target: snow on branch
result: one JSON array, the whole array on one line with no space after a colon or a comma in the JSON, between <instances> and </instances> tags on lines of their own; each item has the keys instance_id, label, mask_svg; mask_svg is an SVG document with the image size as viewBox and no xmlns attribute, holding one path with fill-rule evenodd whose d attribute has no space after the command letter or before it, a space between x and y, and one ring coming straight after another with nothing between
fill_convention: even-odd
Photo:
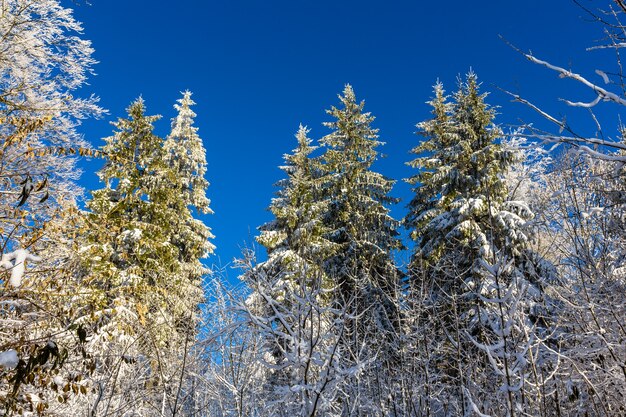
<instances>
[{"instance_id":1,"label":"snow on branch","mask_svg":"<svg viewBox=\"0 0 626 417\"><path fill-rule=\"evenodd\" d=\"M469 410L473 411L478 417L491 417L490 415L482 413L471 397L471 393L469 391L466 387L462 387L464 395L467 400L469 406Z\"/></svg>"},{"instance_id":2,"label":"snow on branch","mask_svg":"<svg viewBox=\"0 0 626 417\"><path fill-rule=\"evenodd\" d=\"M533 63L543 66L559 73L559 77L573 79L592 89L597 94L600 99L607 101L612 101L618 104L626 106L626 100L621 98L616 94L605 89L589 81L584 77L579 74L573 72L539 59L528 53L525 53L524 56ZM565 100L565 102L571 105L575 105L577 104Z\"/></svg>"},{"instance_id":3,"label":"snow on branch","mask_svg":"<svg viewBox=\"0 0 626 417\"><path fill-rule=\"evenodd\" d=\"M599 94L593 101L589 102L574 102L564 99L561 100L572 107L576 107L591 108L595 106L601 101L602 98Z\"/></svg>"},{"instance_id":4,"label":"snow on branch","mask_svg":"<svg viewBox=\"0 0 626 417\"><path fill-rule=\"evenodd\" d=\"M580 136L573 132L565 122L557 119L548 113L527 100L518 95L505 90L501 90L512 97L514 101L522 103L538 113L547 120L555 124L559 127L559 133L566 131L570 132L574 136L554 135L542 133L520 134L522 133L512 133L512 137L532 137L544 143L565 143L576 147L580 151L598 159L622 163L626 163L626 155L602 153L589 147L588 145L601 146L621 151L626 151L626 143L594 138Z\"/></svg>"},{"instance_id":5,"label":"snow on branch","mask_svg":"<svg viewBox=\"0 0 626 417\"><path fill-rule=\"evenodd\" d=\"M18 366L19 358L17 353L14 349L10 349L6 351L0 352L0 369L4 368L9 370L13 369Z\"/></svg>"},{"instance_id":6,"label":"snow on branch","mask_svg":"<svg viewBox=\"0 0 626 417\"><path fill-rule=\"evenodd\" d=\"M19 249L12 252L3 254L0 260L0 269L11 270L9 285L14 288L18 288L22 285L23 275L25 271L26 261L35 262L41 261L41 258L32 254L26 249Z\"/></svg>"},{"instance_id":7,"label":"snow on branch","mask_svg":"<svg viewBox=\"0 0 626 417\"><path fill-rule=\"evenodd\" d=\"M551 135L532 135L536 138L548 142L564 142L572 144L578 143L581 144L587 144L610 147L621 150L626 150L626 144L617 142L609 141L601 139L595 138L581 138L561 136ZM624 158L620 157L620 161L624 160ZM604 157L608 157L605 154Z\"/></svg>"}]
</instances>

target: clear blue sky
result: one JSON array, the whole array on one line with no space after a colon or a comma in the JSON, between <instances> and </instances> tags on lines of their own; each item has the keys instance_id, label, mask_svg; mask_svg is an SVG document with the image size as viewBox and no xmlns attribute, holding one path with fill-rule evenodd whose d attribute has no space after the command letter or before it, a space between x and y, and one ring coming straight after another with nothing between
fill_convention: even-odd
<instances>
[{"instance_id":1,"label":"clear blue sky","mask_svg":"<svg viewBox=\"0 0 626 417\"><path fill-rule=\"evenodd\" d=\"M439 78L451 92L455 87L456 75L475 69L485 89L493 92L488 101L501 107L498 120L501 124L538 120L531 112L496 90L496 86L520 93L558 114L565 110L556 97L576 95L577 100L593 98L592 93L576 88L576 84L558 79L553 73L529 63L497 37L501 35L519 47L555 63L591 74L597 62L584 49L602 37L601 27L586 20L584 12L569 0L484 1L384 1L323 0L257 1L228 0L216 1L182 0L167 2L140 0L91 0L92 6L67 4L84 24L84 38L92 40L99 65L84 92L97 94L110 113L104 120L87 122L81 130L95 147L113 131L108 122L123 115L129 103L142 94L150 113L164 116L155 129L162 136L167 135L175 101L185 89L193 90L199 131L207 150L209 191L215 215L205 218L216 236L217 253L208 262L225 265L241 252L239 248L254 237L258 226L272 217L266 210L273 193L273 183L281 177L281 156L295 146L294 134L300 122L309 126L315 139L329 132L320 124L329 119L323 111L338 102L336 96L348 82L377 119L374 124L387 144L382 150L388 157L377 162L375 169L398 180L413 174L403 163L411 158L408 152L416 143L415 124L429 117L428 101L433 83ZM81 183L88 189L99 187L94 171L100 167L101 161L82 162L85 172ZM393 193L404 200L392 210L397 219L404 215L410 188L400 180Z\"/></svg>"}]
</instances>

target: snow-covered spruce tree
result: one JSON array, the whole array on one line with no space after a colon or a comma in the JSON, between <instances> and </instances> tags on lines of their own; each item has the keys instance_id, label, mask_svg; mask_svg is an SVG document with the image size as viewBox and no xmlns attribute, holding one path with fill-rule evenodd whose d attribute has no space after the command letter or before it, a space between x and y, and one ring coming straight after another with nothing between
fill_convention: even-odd
<instances>
[{"instance_id":1,"label":"snow-covered spruce tree","mask_svg":"<svg viewBox=\"0 0 626 417\"><path fill-rule=\"evenodd\" d=\"M256 332L265 343L260 360L266 367L264 385L266 412L276 416L310 416L327 413L335 393L332 388L340 378L336 371L338 355L336 351L339 340L332 323L336 316L330 302L330 294L333 284L323 270L323 262L335 251L336 245L325 237L328 231L322 221L322 215L327 209L328 201L320 199L321 167L319 159L309 157L315 149L307 135L308 130L301 125L296 136L299 145L292 153L284 156L286 164L281 168L288 176L277 184L280 188L270 207L276 219L260 227L262 233L257 239L268 251L268 261L255 265L247 265L242 276L253 292L241 307L249 319L251 331Z\"/></svg>"},{"instance_id":2,"label":"snow-covered spruce tree","mask_svg":"<svg viewBox=\"0 0 626 417\"><path fill-rule=\"evenodd\" d=\"M190 107L196 103L191 99L191 92L187 91L174 107L179 113L172 120L171 132L163 144L166 163L174 172L176 181L172 185L173 189L179 190L179 196L175 207L182 207L185 214L173 228L170 242L178 248L178 258L181 268L182 286L175 302L188 311L185 315L189 321L185 329L186 337L183 349L162 363L164 384L168 387L167 396L167 406L172 414L176 413L178 407L188 407L187 400L192 399L194 389L199 389L194 377L187 378L193 373L192 367L187 373L186 365L192 366L191 359L199 361L195 344L198 328L201 324L202 318L197 309L199 301L203 299L202 294L198 289L203 288L203 277L211 272L200 260L212 254L215 248L211 241L214 237L209 227L193 215L214 213L210 207L210 201L206 195L209 184L205 177L206 171L206 151L193 123L196 115Z\"/></svg>"},{"instance_id":3,"label":"snow-covered spruce tree","mask_svg":"<svg viewBox=\"0 0 626 417\"><path fill-rule=\"evenodd\" d=\"M287 176L276 184L279 189L269 208L275 219L259 227L261 233L256 240L267 250L268 260L259 266L286 284L292 286L305 285L304 289L321 290L322 288L329 289L331 285L321 266L324 260L331 255L336 246L325 237L327 230L321 219L329 203L321 199L321 164L319 158L311 158L310 155L317 147L311 145L311 140L307 135L309 130L301 125L296 135L298 144L291 154L284 155L285 165L280 167ZM302 282L301 275L306 275L306 279Z\"/></svg>"},{"instance_id":4,"label":"snow-covered spruce tree","mask_svg":"<svg viewBox=\"0 0 626 417\"><path fill-rule=\"evenodd\" d=\"M526 248L530 236L525 222L533 216L524 201L507 201L507 188L503 178L515 155L496 142L502 131L492 124L496 111L485 103L475 74L470 73L449 102L440 82L433 87L435 96L431 101L433 118L417 125L425 140L411 151L419 156L408 164L421 170L407 181L415 186L415 194L405 220L415 244L410 267L411 293L425 295L420 301L420 317L414 317L415 322L424 324L417 330L426 332L423 342L430 345L426 366L431 379L427 383L430 393L439 393L421 402L427 411L446 414L463 414L471 410L495 415L515 414L520 406L533 407L536 397L523 393L527 386L527 363L540 352L541 340L536 335L537 320L532 319L542 304L542 281L551 269L534 253Z\"/></svg>"},{"instance_id":5,"label":"snow-covered spruce tree","mask_svg":"<svg viewBox=\"0 0 626 417\"><path fill-rule=\"evenodd\" d=\"M114 414L130 409L140 414L150 414L158 410L164 415L174 414L180 403L178 399L186 355L194 339L198 304L204 299L200 280L205 270L198 260L209 253L213 247L205 241L211 236L208 228L192 217L181 174L168 163L162 140L151 131L158 116L146 116L143 102L140 98L128 108L129 118L118 120L114 125L117 129L114 135L105 139L106 143L102 150L108 161L98 174L106 187L92 192L92 198L87 205L90 210L85 244L81 249L84 261L85 281L99 290L92 293L93 317L97 318L90 332L89 348L100 356L95 381L97 394L90 406L95 413Z\"/></svg>"},{"instance_id":6,"label":"snow-covered spruce tree","mask_svg":"<svg viewBox=\"0 0 626 417\"><path fill-rule=\"evenodd\" d=\"M178 115L172 119L171 131L163 145L165 163L173 175L165 177L163 185L175 190L177 195L167 202L169 208L174 210L181 209L182 214L177 222L170 224L171 228L170 242L178 249L178 261L185 282L191 286L188 291L182 288L180 303L189 304L185 294L195 294L201 285L201 278L211 271L201 263L201 259L206 257L213 253L215 246L210 242L214 237L209 227L204 224L202 220L194 218L193 214L211 214L210 201L206 196L207 188L209 184L205 178L206 170L206 152L201 139L197 133L197 128L193 126L195 114L190 108L194 103L191 99L191 92L187 91L174 107L178 111ZM191 317L195 320L194 312ZM198 299L195 295L191 299Z\"/></svg>"},{"instance_id":7,"label":"snow-covered spruce tree","mask_svg":"<svg viewBox=\"0 0 626 417\"><path fill-rule=\"evenodd\" d=\"M72 264L64 254L70 245L71 228L62 224L77 213L67 213L75 208L74 200L81 190L74 183L79 173L70 154L88 152L76 128L82 118L96 116L101 113L95 98L80 99L76 93L84 84L93 64L91 43L81 37L81 25L73 19L71 11L55 0L7 0L0 3L0 152L0 242L1 252L0 282L3 287L0 298L0 356L6 353L19 359L15 366L0 369L0 414L43 412L54 395L47 391L61 364L67 362L61 357L76 344L68 337L75 310L67 303L76 287L69 279L72 275L68 270ZM52 288L63 289L52 293Z\"/></svg>"},{"instance_id":8,"label":"snow-covered spruce tree","mask_svg":"<svg viewBox=\"0 0 626 417\"><path fill-rule=\"evenodd\" d=\"M335 244L327 239L327 229L322 220L322 216L328 208L328 201L322 199L322 168L320 158L311 158L310 154L318 147L312 145L307 135L310 130L300 124L296 137L298 145L291 154L284 155L285 165L281 167L287 177L276 184L279 189L270 206L270 210L274 216L274 220L260 227L261 233L256 240L266 248L269 258L264 264L265 269L281 271L287 266L292 268L297 275L303 272L310 273L310 287L331 287L321 267L322 263L335 251ZM287 275L285 281L291 278Z\"/></svg>"},{"instance_id":9,"label":"snow-covered spruce tree","mask_svg":"<svg viewBox=\"0 0 626 417\"><path fill-rule=\"evenodd\" d=\"M209 206L210 202L206 195L206 190L209 184L205 177L206 171L206 151L197 132L198 128L193 126L196 115L191 108L195 103L191 98L192 93L186 90L182 97L174 107L178 111L178 115L172 121L172 129L164 144L166 159L171 168L179 174L182 181L185 201L191 206L203 213L213 213ZM208 245L205 250L211 253L214 248ZM209 245L208 239L204 241Z\"/></svg>"},{"instance_id":10,"label":"snow-covered spruce tree","mask_svg":"<svg viewBox=\"0 0 626 417\"><path fill-rule=\"evenodd\" d=\"M342 391L346 414L351 407L354 413L384 413L389 396L387 390L394 384L388 379L399 348L400 310L398 304L398 291L401 274L393 261L392 252L402 247L397 230L398 222L390 216L388 205L397 202L389 194L395 182L370 169L379 156L378 147L383 144L378 139L378 130L371 127L374 117L363 111L364 102L357 102L352 86L347 85L340 96L341 108L333 107L326 112L336 120L324 124L333 131L320 140L325 150L323 155L324 179L323 192L328 204L323 220L330 232L327 236L339 249L325 261L325 271L336 287L333 293L335 305L350 317L342 324L344 360L363 371L362 377L356 376Z\"/></svg>"}]
</instances>

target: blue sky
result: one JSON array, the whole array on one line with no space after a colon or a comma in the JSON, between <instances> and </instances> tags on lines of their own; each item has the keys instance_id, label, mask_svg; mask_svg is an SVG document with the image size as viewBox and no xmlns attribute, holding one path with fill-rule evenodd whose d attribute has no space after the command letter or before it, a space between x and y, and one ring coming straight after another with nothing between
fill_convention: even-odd
<instances>
[{"instance_id":1,"label":"blue sky","mask_svg":"<svg viewBox=\"0 0 626 417\"><path fill-rule=\"evenodd\" d=\"M86 122L81 130L95 147L113 131L108 122L124 115L129 102L142 95L150 112L164 115L155 131L162 136L168 135L170 119L176 114L172 106L185 88L193 91L199 132L207 149L209 192L215 214L204 219L216 236L217 252L208 262L226 266L256 234L255 228L272 217L266 210L274 191L272 184L281 178L282 155L295 147L294 135L300 122L309 126L314 139L329 133L320 123L329 119L323 111L338 102L336 96L348 82L376 118L374 126L379 128L387 157L377 162L374 169L398 180L413 174L403 163L412 157L407 153L417 142L415 124L429 117L428 101L433 83L439 78L452 92L458 75L473 69L483 83L483 90L493 92L487 101L501 107L497 121L502 124L516 123L521 119L543 124L538 117L497 90L496 86L520 93L558 115L569 112L556 98L592 99L593 94L527 61L498 38L499 34L520 48L556 63L592 75L598 64L615 62L599 54L584 51L602 37L601 26L589 22L584 12L569 0L483 1L365 1L341 0L219 1L181 0L174 2L139 0L91 0L91 6L68 3L84 26L84 38L92 40L98 65L84 93L95 93L111 114L102 120ZM83 161L83 184L88 190L99 187L95 173L102 161ZM404 199L392 212L399 219L410 197L409 187L399 180L393 194ZM590 124L581 121L583 130Z\"/></svg>"}]
</instances>

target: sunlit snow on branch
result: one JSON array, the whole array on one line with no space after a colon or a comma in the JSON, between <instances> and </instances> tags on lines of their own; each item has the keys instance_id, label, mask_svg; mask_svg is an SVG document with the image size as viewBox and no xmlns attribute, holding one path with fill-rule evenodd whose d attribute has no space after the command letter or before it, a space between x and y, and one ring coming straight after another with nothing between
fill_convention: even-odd
<instances>
[{"instance_id":1,"label":"sunlit snow on branch","mask_svg":"<svg viewBox=\"0 0 626 417\"><path fill-rule=\"evenodd\" d=\"M33 255L26 249L18 249L18 250L8 253L3 254L0 263L0 268L11 271L9 285L14 288L19 288L22 284L23 276L26 270L26 261L35 262L41 261L41 257Z\"/></svg>"}]
</instances>

